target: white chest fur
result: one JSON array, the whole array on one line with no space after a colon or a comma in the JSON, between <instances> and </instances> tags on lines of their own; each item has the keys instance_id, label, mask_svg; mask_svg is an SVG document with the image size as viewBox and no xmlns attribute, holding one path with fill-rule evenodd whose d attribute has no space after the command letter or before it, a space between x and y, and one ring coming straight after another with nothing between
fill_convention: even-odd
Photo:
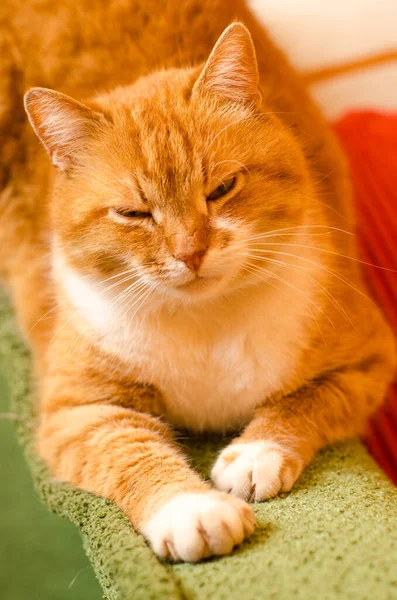
<instances>
[{"instance_id":1,"label":"white chest fur","mask_svg":"<svg viewBox=\"0 0 397 600\"><path fill-rule=\"evenodd\" d=\"M140 362L142 374L161 389L165 397L169 420L176 425L200 431L205 430L222 431L232 428L239 428L249 420L255 407L265 402L267 396L281 389L292 375L298 359L297 345L291 344L291 332L281 331L287 324L281 320L266 319L264 307L257 307L257 312L229 316L228 323L190 322L188 327L177 328L173 325L145 332L146 343L142 335L135 359ZM155 347L148 339L155 340Z\"/></svg>"},{"instance_id":2,"label":"white chest fur","mask_svg":"<svg viewBox=\"0 0 397 600\"><path fill-rule=\"evenodd\" d=\"M103 343L105 349L115 354L145 382L155 385L163 394L169 421L177 426L197 430L222 431L243 426L250 418L255 408L265 403L267 397L283 388L293 375L299 361L301 348L305 344L308 314L311 308L302 296L291 297L290 287L284 290L248 288L242 298L222 301L222 305L188 311L183 309L172 315L164 310L149 318L138 314L131 320L131 315L112 312L111 300L73 272L62 268L62 281L73 302L87 320L104 334Z\"/></svg>"}]
</instances>

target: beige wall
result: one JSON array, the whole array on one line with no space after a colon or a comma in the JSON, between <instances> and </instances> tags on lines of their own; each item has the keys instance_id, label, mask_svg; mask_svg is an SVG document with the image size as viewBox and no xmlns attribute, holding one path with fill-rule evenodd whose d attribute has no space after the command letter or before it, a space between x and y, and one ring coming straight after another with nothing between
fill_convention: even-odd
<instances>
[{"instance_id":1,"label":"beige wall","mask_svg":"<svg viewBox=\"0 0 397 600\"><path fill-rule=\"evenodd\" d=\"M305 72L346 64L376 55L393 51L397 52L397 0L248 0L251 7L266 26L275 40L286 52L297 68ZM313 93L329 117L336 118L348 109L373 108L397 110L397 58L386 63L358 69L317 83L312 86Z\"/></svg>"}]
</instances>

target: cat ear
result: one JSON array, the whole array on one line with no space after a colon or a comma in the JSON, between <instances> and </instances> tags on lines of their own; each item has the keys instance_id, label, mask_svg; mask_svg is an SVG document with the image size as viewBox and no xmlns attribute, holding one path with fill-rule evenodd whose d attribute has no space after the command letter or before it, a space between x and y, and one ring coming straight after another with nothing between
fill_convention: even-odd
<instances>
[{"instance_id":1,"label":"cat ear","mask_svg":"<svg viewBox=\"0 0 397 600\"><path fill-rule=\"evenodd\" d=\"M235 102L241 102L256 103L260 101L259 76L256 55L252 39L248 30L242 23L236 22L227 27L216 43L205 66L194 87L194 92L204 90Z\"/></svg>"},{"instance_id":2,"label":"cat ear","mask_svg":"<svg viewBox=\"0 0 397 600\"><path fill-rule=\"evenodd\" d=\"M76 163L78 153L93 135L99 126L103 116L71 98L59 92L44 88L32 88L25 94L24 103L31 125L49 155L54 166L61 170L66 171Z\"/></svg>"}]
</instances>

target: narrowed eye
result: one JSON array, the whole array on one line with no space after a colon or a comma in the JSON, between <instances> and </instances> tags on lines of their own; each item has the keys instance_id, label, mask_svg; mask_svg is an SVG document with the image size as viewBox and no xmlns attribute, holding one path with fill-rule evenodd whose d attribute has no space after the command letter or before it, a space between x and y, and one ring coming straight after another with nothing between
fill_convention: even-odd
<instances>
[{"instance_id":1,"label":"narrowed eye","mask_svg":"<svg viewBox=\"0 0 397 600\"><path fill-rule=\"evenodd\" d=\"M223 183L215 189L207 196L207 200L212 201L216 200L227 194L230 190L231 191L234 186L236 181L236 177L233 177Z\"/></svg>"},{"instance_id":2,"label":"narrowed eye","mask_svg":"<svg viewBox=\"0 0 397 600\"><path fill-rule=\"evenodd\" d=\"M149 218L151 217L151 213L147 212L130 210L121 208L122 209L115 209L115 212L119 215L128 218L142 219Z\"/></svg>"}]
</instances>

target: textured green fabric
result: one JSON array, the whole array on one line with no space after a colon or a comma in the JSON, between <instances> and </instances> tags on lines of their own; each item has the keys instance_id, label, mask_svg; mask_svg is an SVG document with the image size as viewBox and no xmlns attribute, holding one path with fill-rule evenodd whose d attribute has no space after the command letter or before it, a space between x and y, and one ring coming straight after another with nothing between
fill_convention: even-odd
<instances>
[{"instance_id":1,"label":"textured green fabric","mask_svg":"<svg viewBox=\"0 0 397 600\"><path fill-rule=\"evenodd\" d=\"M14 422L10 417L9 394L2 372L2 365L0 364L0 553L0 600L99 600L102 596L101 590L82 547L78 531L69 521L61 519L49 512L39 499L33 488L30 473L20 447L16 441Z\"/></svg>"},{"instance_id":2,"label":"textured green fabric","mask_svg":"<svg viewBox=\"0 0 397 600\"><path fill-rule=\"evenodd\" d=\"M84 546L104 591L105 598L112 600L188 599L201 600L289 600L293 599L314 600L352 599L357 600L397 600L397 493L358 442L337 446L322 452L302 476L292 493L255 506L258 523L254 536L230 556L206 561L198 565L170 565L157 560L142 538L133 531L124 515L110 502L52 480L35 453L33 443L34 419L34 403L29 380L29 356L19 340L5 297L0 295L0 360L5 366L13 401L13 408L20 418L17 424L18 437L24 449L39 495L52 510L76 523L82 534ZM214 439L188 441L188 450L199 470L206 473L221 441Z\"/></svg>"}]
</instances>

